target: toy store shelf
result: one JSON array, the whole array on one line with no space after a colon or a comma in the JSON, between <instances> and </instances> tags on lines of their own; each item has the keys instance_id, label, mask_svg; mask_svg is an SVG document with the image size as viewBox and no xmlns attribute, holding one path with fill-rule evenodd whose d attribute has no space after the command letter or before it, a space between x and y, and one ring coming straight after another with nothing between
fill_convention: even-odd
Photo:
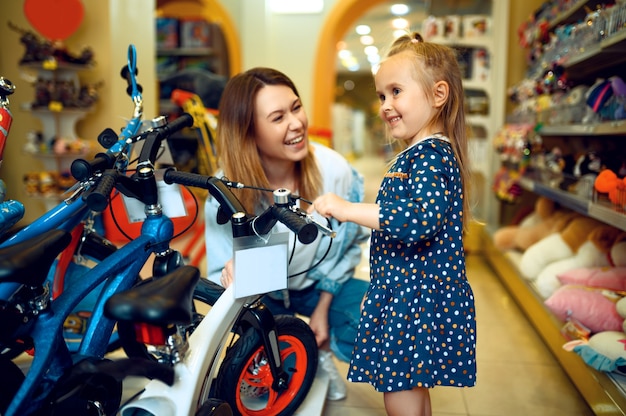
<instances>
[{"instance_id":1,"label":"toy store shelf","mask_svg":"<svg viewBox=\"0 0 626 416\"><path fill-rule=\"evenodd\" d=\"M616 67L620 64L626 61L626 57L623 52L626 44L626 30L622 30L595 44L589 45L577 53L570 56L566 59L563 65L566 69L569 80L580 80L592 75L597 76L599 70Z\"/></svg>"},{"instance_id":2,"label":"toy store shelf","mask_svg":"<svg viewBox=\"0 0 626 416\"><path fill-rule=\"evenodd\" d=\"M525 189L534 193L548 198L558 203L562 206L573 210L583 215L591 217L620 229L626 231L626 214L618 210L613 206L607 203L598 202L594 202L589 199L537 182L527 178L521 178L519 184Z\"/></svg>"},{"instance_id":3,"label":"toy store shelf","mask_svg":"<svg viewBox=\"0 0 626 416\"><path fill-rule=\"evenodd\" d=\"M566 340L561 333L562 323L554 317L550 311L545 307L542 299L528 282L522 276L517 266L516 257L500 251L494 246L492 236L486 236L484 240L485 256L506 288L510 293L562 367L596 415L626 415L626 398L623 381L611 375L596 370L589 366L575 353L566 351L562 347Z\"/></svg>"},{"instance_id":4,"label":"toy store shelf","mask_svg":"<svg viewBox=\"0 0 626 416\"><path fill-rule=\"evenodd\" d=\"M555 125L542 125L538 132L540 135L547 136L578 136L617 135L626 134L626 120L619 120L615 121L590 124Z\"/></svg>"}]
</instances>

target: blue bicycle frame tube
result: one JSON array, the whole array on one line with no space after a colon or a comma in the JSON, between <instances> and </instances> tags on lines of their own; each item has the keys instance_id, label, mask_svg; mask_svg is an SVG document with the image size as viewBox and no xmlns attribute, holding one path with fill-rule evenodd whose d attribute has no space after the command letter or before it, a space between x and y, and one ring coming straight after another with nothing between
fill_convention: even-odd
<instances>
[{"instance_id":1,"label":"blue bicycle frame tube","mask_svg":"<svg viewBox=\"0 0 626 416\"><path fill-rule=\"evenodd\" d=\"M9 416L27 414L39 408L50 389L72 364L73 360L62 335L63 322L68 315L84 297L102 282L107 281L95 306L86 331L76 357L86 356L102 358L106 352L106 348L114 326L115 322L104 316L104 304L111 294L126 290L133 286L138 275L151 253L166 250L173 235L173 222L166 216L153 216L146 219L142 227L142 235L128 243L95 266L73 285L69 287L51 303L51 308L39 316L31 334L36 352L25 380L14 398L5 415ZM34 391L44 392L38 396L34 396Z\"/></svg>"}]
</instances>

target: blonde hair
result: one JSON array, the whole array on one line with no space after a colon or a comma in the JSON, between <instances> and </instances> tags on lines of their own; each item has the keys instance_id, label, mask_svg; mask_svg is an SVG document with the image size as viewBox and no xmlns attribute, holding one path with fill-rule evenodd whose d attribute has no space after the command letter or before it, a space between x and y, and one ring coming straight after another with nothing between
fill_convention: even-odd
<instances>
[{"instance_id":1,"label":"blonde hair","mask_svg":"<svg viewBox=\"0 0 626 416\"><path fill-rule=\"evenodd\" d=\"M387 52L386 58L402 53L407 52L413 56L414 79L421 84L424 91L432 91L433 85L441 80L449 85L449 95L447 100L438 110L431 121L433 123L440 123L443 127L443 134L448 137L459 166L464 197L463 206L465 229L469 222L470 214L468 191L471 183L471 173L468 157L468 127L465 121L464 104L464 95L461 71L459 66L456 52L451 48L444 45L429 42L425 42L419 33L415 32L398 37L392 44Z\"/></svg>"},{"instance_id":2,"label":"blonde hair","mask_svg":"<svg viewBox=\"0 0 626 416\"><path fill-rule=\"evenodd\" d=\"M219 118L217 130L217 146L219 163L228 179L259 188L269 188L270 184L262 165L256 142L256 131L254 110L257 93L267 85L283 85L289 87L299 98L299 94L291 79L281 72L270 68L257 67L236 75L227 82L219 106ZM296 162L296 178L299 195L308 200L314 200L322 190L322 178L311 147L307 155L303 160ZM250 189L240 189L236 194L248 212L255 213L264 207L264 202L271 203L272 193Z\"/></svg>"}]
</instances>

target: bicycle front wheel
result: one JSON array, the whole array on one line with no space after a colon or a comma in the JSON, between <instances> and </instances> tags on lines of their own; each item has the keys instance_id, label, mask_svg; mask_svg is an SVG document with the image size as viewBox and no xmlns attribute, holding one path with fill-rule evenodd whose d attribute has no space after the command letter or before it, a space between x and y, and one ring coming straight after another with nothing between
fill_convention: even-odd
<instances>
[{"instance_id":1,"label":"bicycle front wheel","mask_svg":"<svg viewBox=\"0 0 626 416\"><path fill-rule=\"evenodd\" d=\"M293 415L308 394L315 377L318 361L318 350L314 335L307 323L296 317L281 315L275 318L276 328L282 365L289 376L286 390L278 392L272 389L273 379L262 339L254 329L248 329L227 352L217 376L217 397L228 402L236 415L253 415L260 416Z\"/></svg>"}]
</instances>

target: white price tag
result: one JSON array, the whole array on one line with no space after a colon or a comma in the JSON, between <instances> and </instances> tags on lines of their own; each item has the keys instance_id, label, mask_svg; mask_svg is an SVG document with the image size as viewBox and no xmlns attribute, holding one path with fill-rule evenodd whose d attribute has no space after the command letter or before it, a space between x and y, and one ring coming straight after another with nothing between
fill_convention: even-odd
<instances>
[{"instance_id":1,"label":"white price tag","mask_svg":"<svg viewBox=\"0 0 626 416\"><path fill-rule=\"evenodd\" d=\"M235 298L267 293L287 288L288 251L289 233L271 233L266 240L256 236L235 238L233 246L234 252L234 290Z\"/></svg>"}]
</instances>

